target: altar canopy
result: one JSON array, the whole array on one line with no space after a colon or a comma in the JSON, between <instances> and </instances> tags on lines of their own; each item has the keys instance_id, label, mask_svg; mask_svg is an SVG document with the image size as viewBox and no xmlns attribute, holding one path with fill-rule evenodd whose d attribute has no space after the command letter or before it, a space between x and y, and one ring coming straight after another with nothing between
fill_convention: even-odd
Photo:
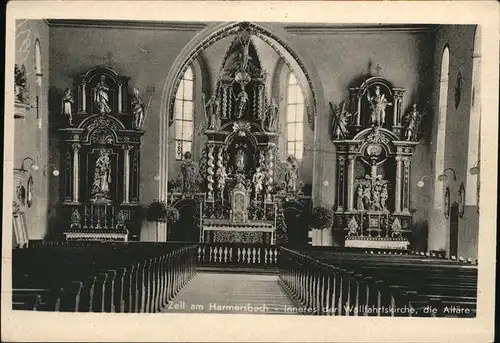
<instances>
[{"instance_id":1,"label":"altar canopy","mask_svg":"<svg viewBox=\"0 0 500 343\"><path fill-rule=\"evenodd\" d=\"M350 103L342 103L337 106L330 104L333 117L332 138L337 150L337 186L334 230L344 239L346 247L381 248L406 249L411 241L411 223L412 219L410 190L411 158L418 141L419 125L421 117L416 105L405 115L402 108L404 89L396 87L389 81L378 76L366 79L359 87L349 88Z\"/></svg>"}]
</instances>

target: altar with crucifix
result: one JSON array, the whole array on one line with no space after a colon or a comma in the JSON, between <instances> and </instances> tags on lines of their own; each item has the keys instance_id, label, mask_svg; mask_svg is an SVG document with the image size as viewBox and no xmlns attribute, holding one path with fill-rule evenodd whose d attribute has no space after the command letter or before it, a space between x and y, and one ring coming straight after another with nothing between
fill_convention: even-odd
<instances>
[{"instance_id":1,"label":"altar with crucifix","mask_svg":"<svg viewBox=\"0 0 500 343\"><path fill-rule=\"evenodd\" d=\"M337 106L330 105L333 118L332 140L336 147L337 155L336 174L337 184L334 229L338 239L347 247L390 249L407 249L411 241L411 227L412 219L410 189L411 158L418 141L418 135L406 133L419 125L416 121L420 117L410 114L416 111L417 106L413 105L411 113L405 115L403 109L403 99L404 89L396 87L389 81L379 76L367 78L359 87L349 88L350 101L341 103Z\"/></svg>"}]
</instances>

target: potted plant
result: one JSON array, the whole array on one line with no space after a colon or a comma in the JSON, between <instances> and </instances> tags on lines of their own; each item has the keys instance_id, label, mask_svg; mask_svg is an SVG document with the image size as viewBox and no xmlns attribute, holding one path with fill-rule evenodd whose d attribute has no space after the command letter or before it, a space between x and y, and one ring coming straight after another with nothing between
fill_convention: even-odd
<instances>
[{"instance_id":1,"label":"potted plant","mask_svg":"<svg viewBox=\"0 0 500 343\"><path fill-rule=\"evenodd\" d=\"M155 200L148 206L147 217L147 221L156 222L156 241L159 241L158 227L158 223L165 222L170 225L176 222L179 218L179 214L178 210L171 206L167 206L164 201Z\"/></svg>"},{"instance_id":2,"label":"potted plant","mask_svg":"<svg viewBox=\"0 0 500 343\"><path fill-rule=\"evenodd\" d=\"M332 209L320 206L313 209L311 215L311 222L310 222L313 232L313 245L331 245L332 235L331 231L334 219L334 214Z\"/></svg>"}]
</instances>

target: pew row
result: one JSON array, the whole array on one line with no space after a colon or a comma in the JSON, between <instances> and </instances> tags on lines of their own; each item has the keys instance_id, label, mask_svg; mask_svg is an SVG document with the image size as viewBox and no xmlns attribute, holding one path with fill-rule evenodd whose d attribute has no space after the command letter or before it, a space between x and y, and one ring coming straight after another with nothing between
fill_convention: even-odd
<instances>
[{"instance_id":1,"label":"pew row","mask_svg":"<svg viewBox=\"0 0 500 343\"><path fill-rule=\"evenodd\" d=\"M312 250L296 251L281 247L279 281L285 291L297 302L297 309L305 314L356 316L398 316L439 317L475 317L477 298L477 267L447 260L423 258L413 255L391 256L358 254L335 251L316 251Z\"/></svg>"},{"instance_id":2,"label":"pew row","mask_svg":"<svg viewBox=\"0 0 500 343\"><path fill-rule=\"evenodd\" d=\"M44 247L13 250L13 295L13 309L19 309L45 311L97 312L160 312L187 283L194 275L196 271L197 245L189 244L173 244L143 243L136 242L132 243L98 243L81 246Z\"/></svg>"}]
</instances>

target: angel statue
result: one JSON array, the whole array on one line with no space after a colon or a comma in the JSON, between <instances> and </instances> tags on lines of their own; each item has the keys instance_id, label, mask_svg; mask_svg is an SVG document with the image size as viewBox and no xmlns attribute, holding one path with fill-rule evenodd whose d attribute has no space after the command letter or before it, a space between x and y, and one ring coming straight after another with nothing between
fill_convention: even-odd
<instances>
[{"instance_id":1,"label":"angel statue","mask_svg":"<svg viewBox=\"0 0 500 343\"><path fill-rule=\"evenodd\" d=\"M406 129L405 133L405 137L407 141L415 140L417 135L421 120L421 114L417 111L416 104L413 104L412 109L405 117L404 120L404 124Z\"/></svg>"},{"instance_id":2,"label":"angel statue","mask_svg":"<svg viewBox=\"0 0 500 343\"><path fill-rule=\"evenodd\" d=\"M64 93L63 97L62 98L62 114L68 117L69 125L73 127L73 109L74 99L70 88L67 88Z\"/></svg>"},{"instance_id":3,"label":"angel statue","mask_svg":"<svg viewBox=\"0 0 500 343\"><path fill-rule=\"evenodd\" d=\"M380 93L380 86L377 85L375 89L375 95L371 96L368 92L367 97L370 104L371 110L371 122L372 126L383 126L385 122L385 114L386 116L385 110L388 105L392 105L385 97L385 95Z\"/></svg>"},{"instance_id":4,"label":"angel statue","mask_svg":"<svg viewBox=\"0 0 500 343\"><path fill-rule=\"evenodd\" d=\"M351 218L348 223L348 236L358 236L359 232L358 233L359 227L359 225L355 217L351 217Z\"/></svg>"},{"instance_id":5,"label":"angel statue","mask_svg":"<svg viewBox=\"0 0 500 343\"><path fill-rule=\"evenodd\" d=\"M345 138L349 134L348 127L348 118L353 115L347 111L345 102L343 100L334 110L334 108L331 102L329 103L331 111L333 117L332 126L332 131L334 139L340 140Z\"/></svg>"}]
</instances>

